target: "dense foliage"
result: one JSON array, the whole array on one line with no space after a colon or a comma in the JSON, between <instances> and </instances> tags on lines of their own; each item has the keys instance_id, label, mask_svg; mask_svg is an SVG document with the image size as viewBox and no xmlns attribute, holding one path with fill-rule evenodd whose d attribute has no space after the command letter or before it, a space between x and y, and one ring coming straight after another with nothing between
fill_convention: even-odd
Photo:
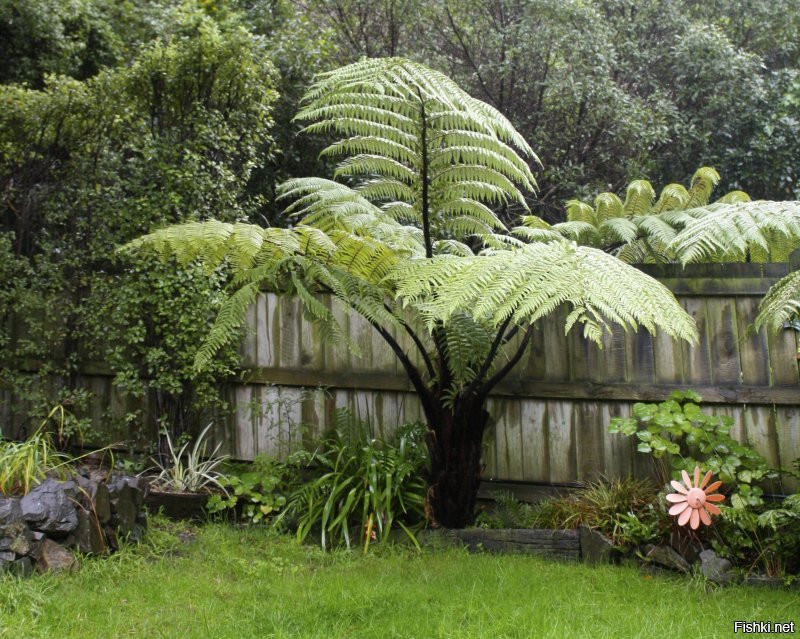
<instances>
[{"instance_id":1,"label":"dense foliage","mask_svg":"<svg viewBox=\"0 0 800 639\"><path fill-rule=\"evenodd\" d=\"M49 76L41 90L15 85L0 86L0 167L4 182L4 205L0 230L3 269L11 271L0 286L4 328L13 313L15 334L4 336L3 379L35 414L51 403L40 379L57 374L75 403L79 403L80 374L90 360L110 363L122 391L142 396L142 380L148 378L153 396L149 422L159 420L179 434L200 408L220 403L215 386L237 362L234 348L223 354L202 374L191 369L197 344L220 301L221 272L207 274L198 269L157 268L138 260L121 261L114 256L115 246L161 224L212 216L229 220L258 217L263 197L248 190L250 177L270 151L275 74L259 40L240 28L223 31L211 20L194 17L185 26L185 34L143 45L129 65L105 70L83 82L70 78ZM118 408L118 419L139 419Z\"/></svg>"}]
</instances>

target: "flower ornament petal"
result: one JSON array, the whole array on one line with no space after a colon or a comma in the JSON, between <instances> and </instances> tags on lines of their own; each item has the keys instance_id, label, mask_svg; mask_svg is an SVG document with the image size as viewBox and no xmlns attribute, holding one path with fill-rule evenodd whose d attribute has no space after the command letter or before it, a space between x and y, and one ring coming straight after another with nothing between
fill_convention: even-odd
<instances>
[{"instance_id":1,"label":"flower ornament petal","mask_svg":"<svg viewBox=\"0 0 800 639\"><path fill-rule=\"evenodd\" d=\"M705 492L708 494L715 492L722 484L722 482L721 481L717 481L709 485L706 489L705 487Z\"/></svg>"},{"instance_id":2,"label":"flower ornament petal","mask_svg":"<svg viewBox=\"0 0 800 639\"><path fill-rule=\"evenodd\" d=\"M711 515L719 515L721 511L717 506L709 502L721 502L726 498L722 494L711 494L721 486L723 482L717 481L709 484L713 473L709 471L701 478L701 472L699 466L695 466L692 478L686 470L681 471L683 484L677 481L671 481L671 486L678 492L666 494L666 500L672 504L669 510L669 514L678 517L678 525L683 526L688 525L695 530L699 527L701 522L707 526L711 525Z\"/></svg>"},{"instance_id":3,"label":"flower ornament petal","mask_svg":"<svg viewBox=\"0 0 800 639\"><path fill-rule=\"evenodd\" d=\"M678 482L674 480L673 479L670 483L675 490L685 495L688 491L688 489Z\"/></svg>"},{"instance_id":4,"label":"flower ornament petal","mask_svg":"<svg viewBox=\"0 0 800 639\"><path fill-rule=\"evenodd\" d=\"M669 511L669 514L674 516L678 515L690 507L687 502L682 502L684 503L679 503L672 506Z\"/></svg>"}]
</instances>

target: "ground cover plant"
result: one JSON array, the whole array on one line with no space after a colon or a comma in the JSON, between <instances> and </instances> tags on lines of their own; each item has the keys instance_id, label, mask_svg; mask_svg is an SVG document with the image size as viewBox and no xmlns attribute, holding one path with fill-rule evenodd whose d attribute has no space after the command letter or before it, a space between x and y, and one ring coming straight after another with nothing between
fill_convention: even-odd
<instances>
[{"instance_id":1,"label":"ground cover plant","mask_svg":"<svg viewBox=\"0 0 800 639\"><path fill-rule=\"evenodd\" d=\"M694 579L651 576L626 567L591 567L520 556L469 554L457 549L418 552L407 547L391 547L366 557L357 552L324 552L312 545L301 545L258 526L241 529L219 524L190 528L182 524L168 524L154 519L146 543L124 549L106 561L84 559L79 573L21 581L0 576L0 637L37 639L100 636L181 638L340 638L479 637L518 638L698 636L703 637L732 637L734 619L764 619L799 623L800 593L739 586L719 589Z\"/></svg>"}]
</instances>

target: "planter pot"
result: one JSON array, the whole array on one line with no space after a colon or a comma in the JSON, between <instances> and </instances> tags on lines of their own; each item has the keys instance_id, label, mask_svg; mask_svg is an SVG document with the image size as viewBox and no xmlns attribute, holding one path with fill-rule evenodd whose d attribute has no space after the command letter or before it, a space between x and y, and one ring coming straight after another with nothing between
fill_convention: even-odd
<instances>
[{"instance_id":1,"label":"planter pot","mask_svg":"<svg viewBox=\"0 0 800 639\"><path fill-rule=\"evenodd\" d=\"M187 493L161 492L151 488L145 500L146 505L150 511L155 512L162 510L167 517L177 520L202 519L206 518L206 506L211 494L205 493Z\"/></svg>"}]
</instances>

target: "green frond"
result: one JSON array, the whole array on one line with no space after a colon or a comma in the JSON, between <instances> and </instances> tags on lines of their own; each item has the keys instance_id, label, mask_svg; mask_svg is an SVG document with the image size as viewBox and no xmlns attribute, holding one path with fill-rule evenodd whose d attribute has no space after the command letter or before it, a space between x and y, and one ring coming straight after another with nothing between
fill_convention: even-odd
<instances>
[{"instance_id":1,"label":"green frond","mask_svg":"<svg viewBox=\"0 0 800 639\"><path fill-rule=\"evenodd\" d=\"M542 222L545 226L540 227L520 226L516 227L511 230L511 234L515 236L531 242L541 242L562 241L564 236L548 224L542 220ZM536 217L534 216L524 216L527 217Z\"/></svg>"},{"instance_id":2,"label":"green frond","mask_svg":"<svg viewBox=\"0 0 800 639\"><path fill-rule=\"evenodd\" d=\"M795 242L800 236L800 202L753 201L730 204L716 203L702 208L692 209L684 213L692 219L670 244L682 263L703 261L723 256L727 259L742 259L753 251L770 252L770 242L775 243L778 238Z\"/></svg>"},{"instance_id":3,"label":"green frond","mask_svg":"<svg viewBox=\"0 0 800 639\"><path fill-rule=\"evenodd\" d=\"M726 194L717 200L717 203L732 204L743 202L747 202L751 201L750 196L746 193L737 189L736 191L732 191Z\"/></svg>"},{"instance_id":4,"label":"green frond","mask_svg":"<svg viewBox=\"0 0 800 639\"><path fill-rule=\"evenodd\" d=\"M480 202L464 197L461 197L439 204L435 208L436 212L444 221L445 226L454 218L467 216L483 226L488 230L506 230L505 226L492 210Z\"/></svg>"},{"instance_id":5,"label":"green frond","mask_svg":"<svg viewBox=\"0 0 800 639\"><path fill-rule=\"evenodd\" d=\"M194 367L199 370L205 368L221 348L239 336L239 332L245 321L248 308L253 304L259 292L259 286L256 282L240 288L224 301L216 317L213 325L208 335L196 353Z\"/></svg>"},{"instance_id":6,"label":"green frond","mask_svg":"<svg viewBox=\"0 0 800 639\"><path fill-rule=\"evenodd\" d=\"M600 233L597 227L591 222L581 221L570 221L553 225L553 229L558 231L563 236L576 242L582 244L594 246L598 246L600 242Z\"/></svg>"},{"instance_id":7,"label":"green frond","mask_svg":"<svg viewBox=\"0 0 800 639\"><path fill-rule=\"evenodd\" d=\"M691 197L689 192L682 184L669 184L663 188L659 197L655 205L653 206L652 213L657 214L667 211L685 209Z\"/></svg>"},{"instance_id":8,"label":"green frond","mask_svg":"<svg viewBox=\"0 0 800 639\"><path fill-rule=\"evenodd\" d=\"M611 193L601 193L595 199L595 206L596 212L594 217L600 225L608 219L621 217L625 215L624 205L620 198L615 194Z\"/></svg>"},{"instance_id":9,"label":"green frond","mask_svg":"<svg viewBox=\"0 0 800 639\"><path fill-rule=\"evenodd\" d=\"M530 147L505 117L492 107L471 97L443 74L400 57L364 60L318 76L307 93L297 119L307 122L307 131L339 134L342 138L327 147L322 154L343 156L335 170L335 177L347 177L364 199L383 204L384 218L421 226L422 211L429 212L433 239L453 239L453 233L475 234L482 225L484 230L504 228L486 205L502 205L512 201L527 206L522 190L533 190L535 181L525 157L536 159ZM302 198L293 209L306 216L330 207L330 201L320 199L318 210L312 208L313 203ZM337 203L350 216L357 202L349 197ZM321 228L339 228L331 222L326 226L321 218L305 221ZM434 216L444 217L444 224L434 224ZM429 180L426 189L421 188L424 180Z\"/></svg>"},{"instance_id":10,"label":"green frond","mask_svg":"<svg viewBox=\"0 0 800 639\"><path fill-rule=\"evenodd\" d=\"M433 245L434 254L445 254L457 256L467 256L471 257L474 254L471 248L467 245L461 242L454 240L439 240Z\"/></svg>"},{"instance_id":11,"label":"green frond","mask_svg":"<svg viewBox=\"0 0 800 639\"><path fill-rule=\"evenodd\" d=\"M602 239L599 245L611 245L619 243L626 244L632 242L636 239L638 232L638 225L626 217L612 217L604 221L600 227L600 235Z\"/></svg>"},{"instance_id":12,"label":"green frond","mask_svg":"<svg viewBox=\"0 0 800 639\"><path fill-rule=\"evenodd\" d=\"M626 192L626 198L623 207L625 213L628 217L645 215L650 210L655 198L655 192L651 184L645 180L634 180L629 185Z\"/></svg>"},{"instance_id":13,"label":"green frond","mask_svg":"<svg viewBox=\"0 0 800 639\"><path fill-rule=\"evenodd\" d=\"M767 330L775 332L782 330L786 322L796 320L800 311L800 271L796 271L784 277L771 287L759 306L759 312L755 322L756 331L766 326Z\"/></svg>"},{"instance_id":14,"label":"green frond","mask_svg":"<svg viewBox=\"0 0 800 639\"><path fill-rule=\"evenodd\" d=\"M599 224L594 209L590 206L578 200L573 199L568 201L566 204L567 220L570 222L580 222L587 223L595 227Z\"/></svg>"},{"instance_id":15,"label":"green frond","mask_svg":"<svg viewBox=\"0 0 800 639\"><path fill-rule=\"evenodd\" d=\"M709 201L714 188L719 183L720 177L719 173L714 169L710 167L702 167L695 172L692 178L689 193L689 199L684 208L694 208L707 205Z\"/></svg>"},{"instance_id":16,"label":"green frond","mask_svg":"<svg viewBox=\"0 0 800 639\"><path fill-rule=\"evenodd\" d=\"M397 180L391 179L377 179L364 182L357 187L357 192L363 197L368 200L408 201L413 199L414 195L413 189L406 184ZM386 213L387 209L381 209Z\"/></svg>"},{"instance_id":17,"label":"green frond","mask_svg":"<svg viewBox=\"0 0 800 639\"><path fill-rule=\"evenodd\" d=\"M453 315L445 333L444 353L446 358L449 370L454 373L456 383L467 383L473 379L477 370L488 355L490 346L494 335L493 328L485 323L477 322L470 314L463 312L458 312Z\"/></svg>"},{"instance_id":18,"label":"green frond","mask_svg":"<svg viewBox=\"0 0 800 639\"><path fill-rule=\"evenodd\" d=\"M454 313L468 309L474 319L490 321L496 326L512 315L517 323L532 322L552 312L562 304L586 309L578 315L588 321L617 323L630 328L643 326L653 333L660 326L670 335L696 341L696 329L693 321L666 288L648 276L601 251L562 241L547 244L530 244L514 250L466 258L437 257L430 260L409 260L400 265L392 275L400 298L419 307L430 326L435 321L449 322Z\"/></svg>"}]
</instances>

